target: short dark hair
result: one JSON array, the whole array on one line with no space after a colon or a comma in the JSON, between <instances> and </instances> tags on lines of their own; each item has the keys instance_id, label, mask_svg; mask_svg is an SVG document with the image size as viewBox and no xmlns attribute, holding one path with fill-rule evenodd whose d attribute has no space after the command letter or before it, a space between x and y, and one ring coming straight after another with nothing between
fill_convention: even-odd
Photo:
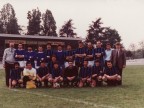
<instances>
[{"instance_id":1,"label":"short dark hair","mask_svg":"<svg viewBox=\"0 0 144 108\"><path fill-rule=\"evenodd\" d=\"M15 61L14 66L16 65L20 66L20 65L17 61L16 63Z\"/></svg>"},{"instance_id":2,"label":"short dark hair","mask_svg":"<svg viewBox=\"0 0 144 108\"><path fill-rule=\"evenodd\" d=\"M95 62L96 64L96 62L100 63L100 60L96 59Z\"/></svg>"},{"instance_id":3,"label":"short dark hair","mask_svg":"<svg viewBox=\"0 0 144 108\"><path fill-rule=\"evenodd\" d=\"M108 61L105 62L107 63L112 63L112 61L110 60Z\"/></svg>"},{"instance_id":4,"label":"short dark hair","mask_svg":"<svg viewBox=\"0 0 144 108\"><path fill-rule=\"evenodd\" d=\"M32 64L31 62L30 62L26 62L26 66L29 64L33 65Z\"/></svg>"},{"instance_id":5,"label":"short dark hair","mask_svg":"<svg viewBox=\"0 0 144 108\"><path fill-rule=\"evenodd\" d=\"M51 43L47 43L46 45L50 45L51 47Z\"/></svg>"}]
</instances>

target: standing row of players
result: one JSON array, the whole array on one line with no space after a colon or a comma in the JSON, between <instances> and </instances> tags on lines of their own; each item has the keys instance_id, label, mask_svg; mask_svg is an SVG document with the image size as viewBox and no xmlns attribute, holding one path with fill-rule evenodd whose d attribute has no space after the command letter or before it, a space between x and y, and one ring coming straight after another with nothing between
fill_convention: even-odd
<instances>
[{"instance_id":1,"label":"standing row of players","mask_svg":"<svg viewBox=\"0 0 144 108\"><path fill-rule=\"evenodd\" d=\"M116 43L116 48L117 46L118 52L117 50L114 57L113 54L113 49L111 49L111 46L108 42L106 45L106 49L103 48L101 43L99 40L96 44L96 48L94 49L92 44L89 42L87 43L87 47L84 47L83 43L79 41L79 46L76 50L72 50L71 46L69 45L67 46L67 50L65 51L62 50L62 46L60 45L59 44L57 50L52 50L51 45L47 43L47 47L46 51L43 51L43 47L39 46L37 52L33 51L31 46L29 46L27 51L23 50L23 45L21 44L18 45L18 49L16 49L14 53L14 57L16 62L15 65L15 69L12 70L10 77L10 87L13 87L19 83L22 83L23 86L26 86L26 82L32 80L36 82L37 86L41 86L43 81L45 86L47 86L49 81L49 83L54 87L58 87L55 85L58 85L62 83L67 86L71 85L74 86L83 87L84 85L88 85L92 87L94 87L97 85L101 85L103 80L104 81L109 85L121 85L122 73L121 68L119 68L119 62L117 58L123 54L118 51L122 49L120 43ZM21 68L25 68L22 71ZM115 61L115 63L112 62Z\"/></svg>"}]
</instances>

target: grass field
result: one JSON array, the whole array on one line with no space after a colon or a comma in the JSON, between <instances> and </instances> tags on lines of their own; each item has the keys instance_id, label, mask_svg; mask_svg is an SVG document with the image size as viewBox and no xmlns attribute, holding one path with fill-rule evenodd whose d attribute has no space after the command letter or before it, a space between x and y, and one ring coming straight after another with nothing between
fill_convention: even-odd
<instances>
[{"instance_id":1,"label":"grass field","mask_svg":"<svg viewBox=\"0 0 144 108\"><path fill-rule=\"evenodd\" d=\"M25 89L14 89L10 90L4 86L4 72L2 69L0 72L0 108L144 108L144 66L126 66L128 67L124 70L123 79L123 86L115 87L108 87L86 88L81 88L83 89L75 88L54 89L33 89L29 90Z\"/></svg>"}]
</instances>

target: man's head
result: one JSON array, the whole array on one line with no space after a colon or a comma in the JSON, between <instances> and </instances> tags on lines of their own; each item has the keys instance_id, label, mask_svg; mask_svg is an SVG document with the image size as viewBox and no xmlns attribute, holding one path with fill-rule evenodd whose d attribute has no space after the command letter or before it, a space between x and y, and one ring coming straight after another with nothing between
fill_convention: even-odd
<instances>
[{"instance_id":1,"label":"man's head","mask_svg":"<svg viewBox=\"0 0 144 108\"><path fill-rule=\"evenodd\" d=\"M47 50L51 50L51 44L49 42L47 45Z\"/></svg>"},{"instance_id":2,"label":"man's head","mask_svg":"<svg viewBox=\"0 0 144 108\"><path fill-rule=\"evenodd\" d=\"M67 45L67 50L71 50L72 49L71 45Z\"/></svg>"},{"instance_id":3,"label":"man's head","mask_svg":"<svg viewBox=\"0 0 144 108\"><path fill-rule=\"evenodd\" d=\"M22 49L23 47L22 43L19 43L18 45L18 49Z\"/></svg>"},{"instance_id":4,"label":"man's head","mask_svg":"<svg viewBox=\"0 0 144 108\"><path fill-rule=\"evenodd\" d=\"M39 52L43 52L43 47L41 46L39 46L38 49Z\"/></svg>"},{"instance_id":5,"label":"man's head","mask_svg":"<svg viewBox=\"0 0 144 108\"><path fill-rule=\"evenodd\" d=\"M89 42L88 41L87 46L89 49L92 48L92 44L93 43Z\"/></svg>"},{"instance_id":6,"label":"man's head","mask_svg":"<svg viewBox=\"0 0 144 108\"><path fill-rule=\"evenodd\" d=\"M62 45L58 45L57 49L60 51L62 50Z\"/></svg>"},{"instance_id":7,"label":"man's head","mask_svg":"<svg viewBox=\"0 0 144 108\"><path fill-rule=\"evenodd\" d=\"M86 67L88 66L88 61L86 60L85 59L83 64L85 68Z\"/></svg>"},{"instance_id":8,"label":"man's head","mask_svg":"<svg viewBox=\"0 0 144 108\"><path fill-rule=\"evenodd\" d=\"M97 41L96 44L97 47L101 47L102 44L101 41Z\"/></svg>"},{"instance_id":9,"label":"man's head","mask_svg":"<svg viewBox=\"0 0 144 108\"><path fill-rule=\"evenodd\" d=\"M100 61L98 60L95 61L95 66L100 66Z\"/></svg>"},{"instance_id":10,"label":"man's head","mask_svg":"<svg viewBox=\"0 0 144 108\"><path fill-rule=\"evenodd\" d=\"M26 68L28 69L32 69L32 64L29 62L26 63Z\"/></svg>"},{"instance_id":11,"label":"man's head","mask_svg":"<svg viewBox=\"0 0 144 108\"><path fill-rule=\"evenodd\" d=\"M9 45L10 48L14 48L14 42L10 42Z\"/></svg>"},{"instance_id":12,"label":"man's head","mask_svg":"<svg viewBox=\"0 0 144 108\"><path fill-rule=\"evenodd\" d=\"M107 66L108 68L112 68L112 66L113 66L111 61L107 61Z\"/></svg>"},{"instance_id":13,"label":"man's head","mask_svg":"<svg viewBox=\"0 0 144 108\"><path fill-rule=\"evenodd\" d=\"M55 64L54 62L54 68L57 69L58 69L59 65L57 61Z\"/></svg>"},{"instance_id":14,"label":"man's head","mask_svg":"<svg viewBox=\"0 0 144 108\"><path fill-rule=\"evenodd\" d=\"M69 67L73 67L73 61L69 61L69 63L68 61Z\"/></svg>"},{"instance_id":15,"label":"man's head","mask_svg":"<svg viewBox=\"0 0 144 108\"><path fill-rule=\"evenodd\" d=\"M83 42L80 41L78 44L80 49L81 48L83 47Z\"/></svg>"},{"instance_id":16,"label":"man's head","mask_svg":"<svg viewBox=\"0 0 144 108\"><path fill-rule=\"evenodd\" d=\"M45 67L46 65L44 61L43 60L40 64L41 67Z\"/></svg>"},{"instance_id":17,"label":"man's head","mask_svg":"<svg viewBox=\"0 0 144 108\"><path fill-rule=\"evenodd\" d=\"M17 62L14 63L14 68L17 69L20 67L20 64Z\"/></svg>"},{"instance_id":18,"label":"man's head","mask_svg":"<svg viewBox=\"0 0 144 108\"><path fill-rule=\"evenodd\" d=\"M27 50L28 48L28 51L32 51L32 46L28 46Z\"/></svg>"},{"instance_id":19,"label":"man's head","mask_svg":"<svg viewBox=\"0 0 144 108\"><path fill-rule=\"evenodd\" d=\"M115 46L116 48L117 49L121 49L121 46L120 42L116 42Z\"/></svg>"},{"instance_id":20,"label":"man's head","mask_svg":"<svg viewBox=\"0 0 144 108\"><path fill-rule=\"evenodd\" d=\"M111 44L109 43L106 44L106 49L109 50L111 49Z\"/></svg>"},{"instance_id":21,"label":"man's head","mask_svg":"<svg viewBox=\"0 0 144 108\"><path fill-rule=\"evenodd\" d=\"M51 59L53 63L54 62L56 61L56 56L54 55L53 54Z\"/></svg>"}]
</instances>

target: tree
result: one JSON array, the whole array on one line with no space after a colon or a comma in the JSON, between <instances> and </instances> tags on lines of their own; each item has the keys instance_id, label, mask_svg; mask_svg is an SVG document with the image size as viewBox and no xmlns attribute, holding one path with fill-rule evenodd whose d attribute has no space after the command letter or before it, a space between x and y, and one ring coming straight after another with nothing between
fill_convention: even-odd
<instances>
[{"instance_id":1,"label":"tree","mask_svg":"<svg viewBox=\"0 0 144 108\"><path fill-rule=\"evenodd\" d=\"M139 43L141 52L142 54L143 59L144 57L144 41L140 41Z\"/></svg>"},{"instance_id":2,"label":"tree","mask_svg":"<svg viewBox=\"0 0 144 108\"><path fill-rule=\"evenodd\" d=\"M136 45L133 43L131 43L129 47L130 51L132 51L133 55L133 58L137 57L136 56Z\"/></svg>"},{"instance_id":3,"label":"tree","mask_svg":"<svg viewBox=\"0 0 144 108\"><path fill-rule=\"evenodd\" d=\"M121 40L121 38L117 30L113 29L112 29L109 27L105 27L104 31L103 35L104 34L102 38L103 43L105 44L107 42L111 43L111 45L113 45L117 42L120 42Z\"/></svg>"},{"instance_id":4,"label":"tree","mask_svg":"<svg viewBox=\"0 0 144 108\"><path fill-rule=\"evenodd\" d=\"M30 35L36 35L37 34L38 36L41 30L41 24L40 26L41 20L41 13L38 8L36 9L31 10L33 11L28 11L27 16L28 14L27 19L29 20L27 28L28 30L27 34Z\"/></svg>"},{"instance_id":5,"label":"tree","mask_svg":"<svg viewBox=\"0 0 144 108\"><path fill-rule=\"evenodd\" d=\"M76 37L77 34L74 32L75 27L73 27L73 23L71 22L74 20L71 19L66 22L65 23L62 27L59 32L60 37L74 37L72 38Z\"/></svg>"},{"instance_id":6,"label":"tree","mask_svg":"<svg viewBox=\"0 0 144 108\"><path fill-rule=\"evenodd\" d=\"M109 28L111 27L103 27L102 24L103 24L101 20L101 18L99 18L95 21L92 21L92 23L89 27L89 30L87 30L88 34L87 33L86 41L89 41L93 43L93 44L97 41L99 40L103 42L105 44L106 42L110 42L113 46L116 42L120 42L121 40L121 38L117 31L114 29Z\"/></svg>"},{"instance_id":7,"label":"tree","mask_svg":"<svg viewBox=\"0 0 144 108\"><path fill-rule=\"evenodd\" d=\"M50 36L57 36L56 29L57 29L55 20L53 16L51 11L50 10L46 10L46 12L42 15L43 25L43 35Z\"/></svg>"},{"instance_id":8,"label":"tree","mask_svg":"<svg viewBox=\"0 0 144 108\"><path fill-rule=\"evenodd\" d=\"M128 57L128 59L132 58L133 54L132 55L132 51L128 50L126 52L126 57Z\"/></svg>"},{"instance_id":9,"label":"tree","mask_svg":"<svg viewBox=\"0 0 144 108\"><path fill-rule=\"evenodd\" d=\"M87 30L88 34L87 33L86 41L90 41L90 42L94 43L98 40L102 40L104 33L104 29L106 28L102 27L103 22L102 24L101 19L102 18L98 18L96 21L92 21L92 23L89 27L89 30Z\"/></svg>"},{"instance_id":10,"label":"tree","mask_svg":"<svg viewBox=\"0 0 144 108\"><path fill-rule=\"evenodd\" d=\"M20 28L17 22L17 18L15 16L15 11L12 5L8 3L6 4L5 4L1 10L0 15L1 16L0 19L1 20L0 25L0 31L1 33L14 34L19 34L19 30Z\"/></svg>"}]
</instances>

